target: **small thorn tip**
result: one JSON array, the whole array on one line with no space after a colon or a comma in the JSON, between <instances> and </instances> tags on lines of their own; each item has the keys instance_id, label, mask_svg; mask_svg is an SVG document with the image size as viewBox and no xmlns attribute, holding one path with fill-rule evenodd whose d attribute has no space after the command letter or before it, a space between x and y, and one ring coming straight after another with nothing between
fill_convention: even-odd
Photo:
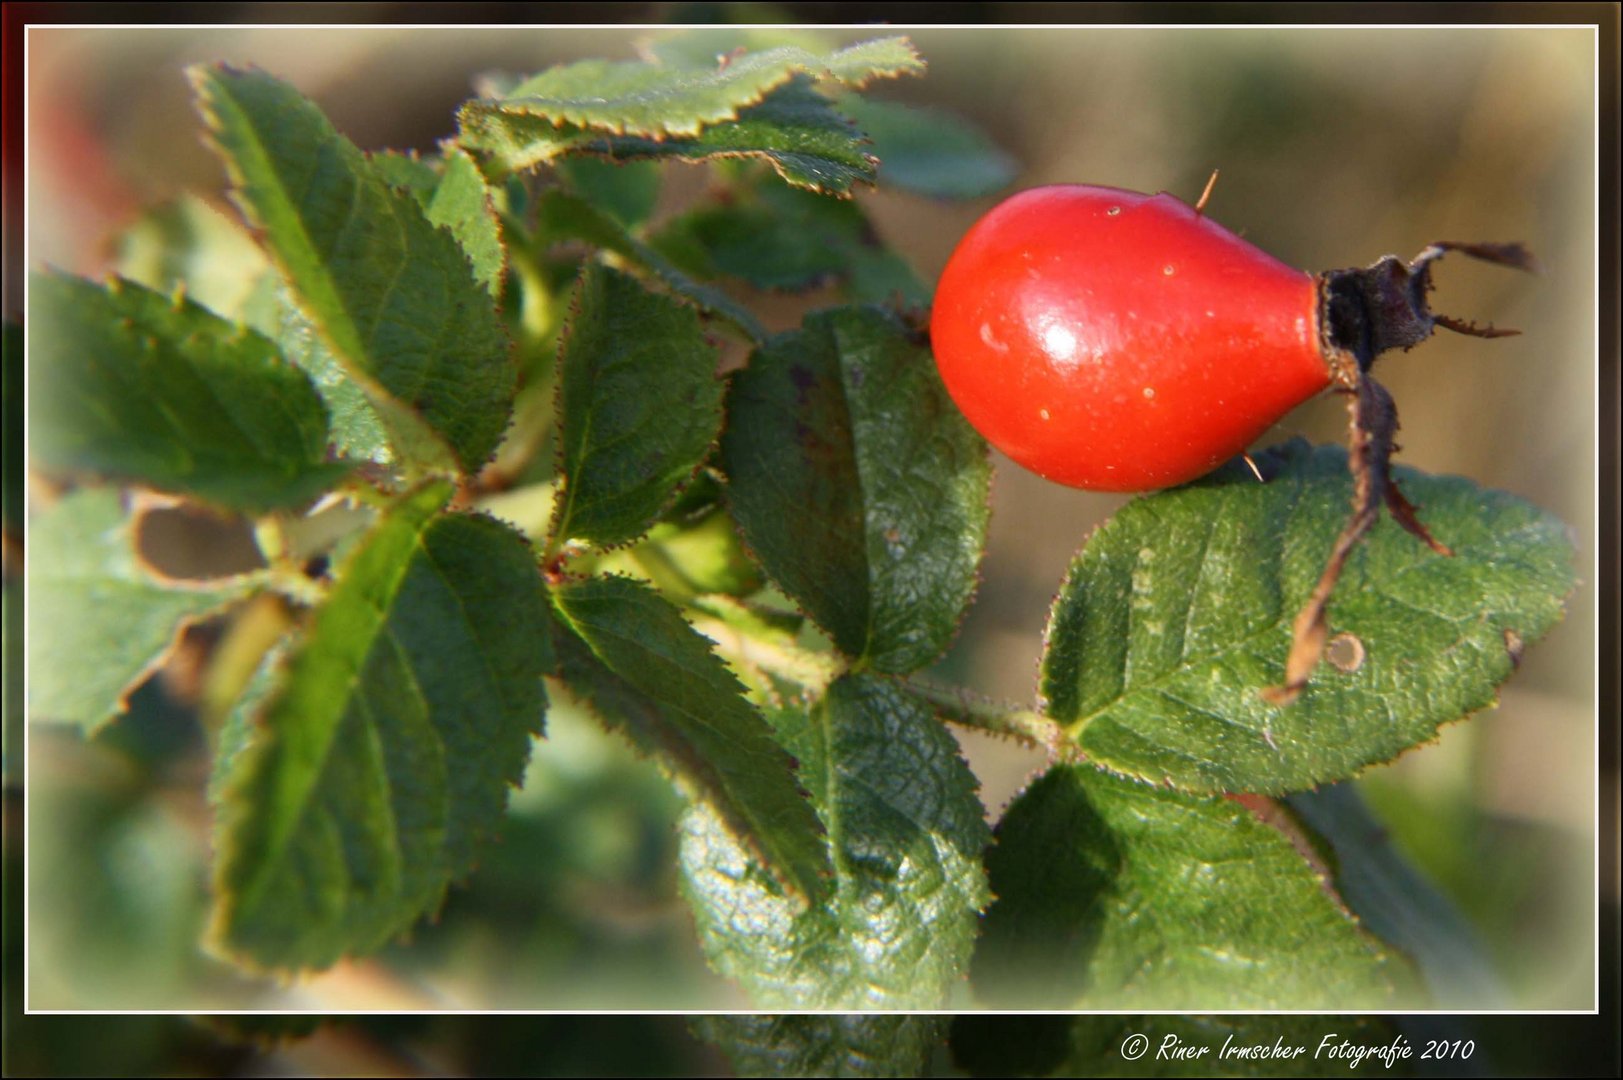
<instances>
[{"instance_id":1,"label":"small thorn tip","mask_svg":"<svg viewBox=\"0 0 1623 1080\"><path fill-rule=\"evenodd\" d=\"M1201 215L1209 200L1219 175L1219 170L1214 169L1209 178L1202 193L1194 206L1194 210L1197 216Z\"/></svg>"}]
</instances>

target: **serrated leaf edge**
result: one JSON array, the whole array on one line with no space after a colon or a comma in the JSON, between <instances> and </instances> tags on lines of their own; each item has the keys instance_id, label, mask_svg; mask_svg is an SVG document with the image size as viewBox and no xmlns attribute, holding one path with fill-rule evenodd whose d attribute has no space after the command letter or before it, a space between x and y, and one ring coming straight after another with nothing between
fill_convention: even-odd
<instances>
[{"instance_id":1,"label":"serrated leaf edge","mask_svg":"<svg viewBox=\"0 0 1623 1080\"><path fill-rule=\"evenodd\" d=\"M877 38L843 47L822 58L799 46L780 46L744 55L752 60L786 54L777 70L764 72L765 77L750 84L747 96L735 95L728 106L709 110L691 120L661 121L647 126L592 119L582 115L569 115L569 104L561 99L507 97L475 99L463 107L475 113L488 112L550 121L557 130L569 125L584 132L604 132L616 135L631 135L662 141L669 136L696 136L706 127L737 120L741 110L759 103L772 91L801 73L860 89L878 79L923 73L925 64L909 38L901 37ZM917 67L901 64L888 68L876 68L859 77L847 78L838 74L831 62L840 57L881 42L900 43ZM726 86L724 76L734 62L724 59L714 69L688 68L647 61L627 61L622 64L646 66L709 79L710 86ZM556 70L574 65L564 64L548 70Z\"/></svg>"},{"instance_id":2,"label":"serrated leaf edge","mask_svg":"<svg viewBox=\"0 0 1623 1080\"><path fill-rule=\"evenodd\" d=\"M379 419L392 444L398 441L386 413L394 412L415 422L412 438L430 445L437 463L424 468L419 460L419 478L447 477L459 471L474 476L493 459L513 419L511 401L501 430L483 461L464 461L416 406L397 397L335 344L324 321L311 312L274 245L265 242L266 226L238 194L246 185L246 177L218 136L222 124L205 83L212 71L230 75L256 73L275 78L256 65L235 66L221 62L212 64L195 64L187 68L196 103L205 123L206 141L225 169L231 186L231 201L236 205L252 238L277 273L303 318L321 338L347 378L357 385L371 404L385 408ZM459 243L453 246L470 271L470 280L483 292ZM517 365L510 339L504 359L515 372ZM374 174L373 178L389 192L399 191ZM494 303L499 327L501 311L499 296ZM430 229L442 229L426 219L426 213L423 219ZM412 207L422 212L413 199ZM505 340L507 330L500 328ZM443 463L454 466L448 471ZM359 151L366 160L367 151Z\"/></svg>"}]
</instances>

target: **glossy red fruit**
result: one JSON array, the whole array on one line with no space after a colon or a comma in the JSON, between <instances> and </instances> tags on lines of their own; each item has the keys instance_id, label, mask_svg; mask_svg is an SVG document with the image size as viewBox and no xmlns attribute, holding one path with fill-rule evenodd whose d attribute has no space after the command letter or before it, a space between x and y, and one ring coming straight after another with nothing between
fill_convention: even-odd
<instances>
[{"instance_id":1,"label":"glossy red fruit","mask_svg":"<svg viewBox=\"0 0 1623 1080\"><path fill-rule=\"evenodd\" d=\"M1326 387L1334 376L1321 345L1318 278L1282 264L1167 193L1151 196L1103 187L1064 185L1020 192L993 209L964 236L939 281L932 311L931 341L945 385L964 414L988 440L1020 464L1058 483L1098 490L1140 492L1195 479L1238 454L1288 411Z\"/></svg>"}]
</instances>

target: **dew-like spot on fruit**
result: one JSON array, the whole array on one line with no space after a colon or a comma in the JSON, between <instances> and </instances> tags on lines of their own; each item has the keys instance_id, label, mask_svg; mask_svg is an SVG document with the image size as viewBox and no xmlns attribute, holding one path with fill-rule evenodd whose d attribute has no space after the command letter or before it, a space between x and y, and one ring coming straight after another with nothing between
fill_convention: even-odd
<instances>
[{"instance_id":1,"label":"dew-like spot on fruit","mask_svg":"<svg viewBox=\"0 0 1623 1080\"><path fill-rule=\"evenodd\" d=\"M1044 421L1050 420L1050 412L1045 408L1039 408L1039 417Z\"/></svg>"},{"instance_id":2,"label":"dew-like spot on fruit","mask_svg":"<svg viewBox=\"0 0 1623 1080\"><path fill-rule=\"evenodd\" d=\"M1175 268L1173 264L1168 264L1163 267L1163 274L1167 276L1171 276L1175 274Z\"/></svg>"},{"instance_id":3,"label":"dew-like spot on fruit","mask_svg":"<svg viewBox=\"0 0 1623 1080\"><path fill-rule=\"evenodd\" d=\"M1076 360L1077 344L1075 334L1067 327L1057 322L1051 322L1043 328L1042 338L1045 349L1054 360L1067 365L1073 364Z\"/></svg>"},{"instance_id":4,"label":"dew-like spot on fruit","mask_svg":"<svg viewBox=\"0 0 1623 1080\"><path fill-rule=\"evenodd\" d=\"M1211 310L1207 310L1205 313L1206 317L1211 318L1215 317L1215 312Z\"/></svg>"},{"instance_id":5,"label":"dew-like spot on fruit","mask_svg":"<svg viewBox=\"0 0 1623 1080\"><path fill-rule=\"evenodd\" d=\"M1155 391L1153 387L1144 387L1142 393L1145 399L1153 399L1155 396Z\"/></svg>"},{"instance_id":6,"label":"dew-like spot on fruit","mask_svg":"<svg viewBox=\"0 0 1623 1080\"><path fill-rule=\"evenodd\" d=\"M980 328L979 335L983 343L999 352L1008 352L1008 345L998 340L994 335L990 323L983 323Z\"/></svg>"},{"instance_id":7,"label":"dew-like spot on fruit","mask_svg":"<svg viewBox=\"0 0 1623 1080\"><path fill-rule=\"evenodd\" d=\"M1121 206L1111 206L1107 211L1107 215L1112 217L1117 216L1121 213Z\"/></svg>"}]
</instances>

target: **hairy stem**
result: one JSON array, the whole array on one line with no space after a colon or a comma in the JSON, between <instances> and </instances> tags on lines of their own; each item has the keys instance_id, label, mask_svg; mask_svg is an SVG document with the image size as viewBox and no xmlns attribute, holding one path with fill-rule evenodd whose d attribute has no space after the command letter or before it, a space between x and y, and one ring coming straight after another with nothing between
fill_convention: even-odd
<instances>
[{"instance_id":1,"label":"hairy stem","mask_svg":"<svg viewBox=\"0 0 1623 1080\"><path fill-rule=\"evenodd\" d=\"M747 628L688 607L686 614L693 627L716 643L718 653L735 666L760 671L818 694L849 668L847 662L836 654L808 649L779 634L754 634ZM1011 738L1048 753L1054 760L1073 756L1077 753L1060 724L1035 711L992 701L959 686L940 684L913 676L900 680L912 693L931 704L942 720L1002 738Z\"/></svg>"},{"instance_id":2,"label":"hairy stem","mask_svg":"<svg viewBox=\"0 0 1623 1080\"><path fill-rule=\"evenodd\" d=\"M989 701L961 687L941 685L913 677L904 680L909 689L935 706L939 715L947 721L995 736L1014 739L1045 751L1055 760L1078 755L1060 724L1038 712Z\"/></svg>"}]
</instances>

